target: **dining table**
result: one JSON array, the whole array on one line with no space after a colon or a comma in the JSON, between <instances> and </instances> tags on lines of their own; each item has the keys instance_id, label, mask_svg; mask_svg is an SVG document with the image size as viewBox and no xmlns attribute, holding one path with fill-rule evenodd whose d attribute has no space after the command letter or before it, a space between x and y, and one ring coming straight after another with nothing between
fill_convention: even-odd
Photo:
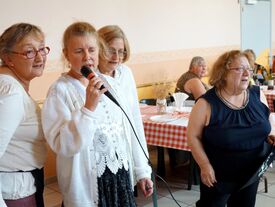
<instances>
[{"instance_id":1,"label":"dining table","mask_svg":"<svg viewBox=\"0 0 275 207\"><path fill-rule=\"evenodd\" d=\"M147 143L149 145L157 146L158 152L157 169L157 173L161 176L165 176L165 169L164 148L170 148L177 149L187 151L189 152L189 161L188 180L187 189L190 191L194 180L194 184L198 184L198 178L196 170L196 164L192 156L190 147L188 146L187 139L187 128L189 116L192 109L192 107L181 107L179 110L174 107L166 107L166 113L161 114L157 112L157 107L150 105L140 104L140 109L143 122L144 130Z\"/></svg>"},{"instance_id":2,"label":"dining table","mask_svg":"<svg viewBox=\"0 0 275 207\"><path fill-rule=\"evenodd\" d=\"M147 144L156 146L160 146L165 147L189 151L191 150L187 143L187 133L186 135L187 130L188 120L191 110L192 109L186 107L186 111L182 110L183 111L173 111L173 107L167 107L166 113L158 114L156 106L148 105L142 105L140 107Z\"/></svg>"},{"instance_id":3,"label":"dining table","mask_svg":"<svg viewBox=\"0 0 275 207\"><path fill-rule=\"evenodd\" d=\"M274 105L273 101L275 100L275 91L274 89L272 90L262 90L267 100L268 104L269 107L271 112L274 112Z\"/></svg>"}]
</instances>

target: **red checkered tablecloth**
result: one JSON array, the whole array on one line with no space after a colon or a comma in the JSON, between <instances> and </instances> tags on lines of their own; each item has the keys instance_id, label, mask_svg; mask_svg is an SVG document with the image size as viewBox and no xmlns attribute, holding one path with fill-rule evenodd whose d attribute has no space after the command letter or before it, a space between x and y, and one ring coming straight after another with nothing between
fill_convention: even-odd
<instances>
[{"instance_id":1,"label":"red checkered tablecloth","mask_svg":"<svg viewBox=\"0 0 275 207\"><path fill-rule=\"evenodd\" d=\"M177 125L171 124L173 123L154 122L150 120L150 116L156 115L156 107L154 106L150 106L144 107L146 106L142 107L141 106L141 111L143 118L143 122L147 144L157 146L172 148L183 150L190 151L190 147L187 144L187 137L186 130L187 130L186 126ZM189 113L187 112L182 114L182 117L188 117Z\"/></svg>"},{"instance_id":2,"label":"red checkered tablecloth","mask_svg":"<svg viewBox=\"0 0 275 207\"><path fill-rule=\"evenodd\" d=\"M263 91L264 95L265 94L268 104L269 107L271 112L274 112L273 100L275 99L275 90L266 90L268 91Z\"/></svg>"}]
</instances>

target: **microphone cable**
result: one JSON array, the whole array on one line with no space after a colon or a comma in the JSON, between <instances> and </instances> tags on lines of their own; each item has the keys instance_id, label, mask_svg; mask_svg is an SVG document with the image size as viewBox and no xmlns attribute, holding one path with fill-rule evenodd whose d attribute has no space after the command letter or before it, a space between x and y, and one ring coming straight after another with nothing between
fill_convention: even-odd
<instances>
[{"instance_id":1,"label":"microphone cable","mask_svg":"<svg viewBox=\"0 0 275 207\"><path fill-rule=\"evenodd\" d=\"M151 161L145 151L143 147L133 126L127 114L124 110L120 105L120 104L115 103L122 111L126 117L128 121L129 122L132 129L141 149L142 149L143 153L145 156L148 162L149 166L151 166L152 172L155 178L157 177L158 178L164 183L166 187L174 202L180 207L181 207L181 206L175 198L170 188L168 183L159 175L154 171L152 162ZM155 187L156 189L156 186L153 186L153 188ZM153 180L154 185L155 184Z\"/></svg>"},{"instance_id":2,"label":"microphone cable","mask_svg":"<svg viewBox=\"0 0 275 207\"><path fill-rule=\"evenodd\" d=\"M172 198L179 207L181 207L180 205L174 197L169 186L167 182L153 170L153 166L151 161L150 160L141 144L137 134L130 120L130 119L125 111L119 103L110 92L111 91L106 91L104 94L114 103L120 108L130 124L132 131L133 131L137 141L142 150L143 153L148 161L149 166L151 166L152 172L154 176L154 178L157 177L164 182L165 185ZM86 66L82 66L81 71L80 69L81 74L89 80L90 79L97 75L92 69ZM100 90L106 87L103 84L100 88ZM155 187L157 186L152 186Z\"/></svg>"}]
</instances>

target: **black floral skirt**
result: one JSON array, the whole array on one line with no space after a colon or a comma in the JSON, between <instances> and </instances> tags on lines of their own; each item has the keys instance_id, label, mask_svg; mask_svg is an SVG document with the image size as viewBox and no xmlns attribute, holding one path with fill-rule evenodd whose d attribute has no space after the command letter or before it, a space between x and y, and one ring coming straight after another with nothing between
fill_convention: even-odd
<instances>
[{"instance_id":1,"label":"black floral skirt","mask_svg":"<svg viewBox=\"0 0 275 207\"><path fill-rule=\"evenodd\" d=\"M113 174L107 166L106 169L102 176L97 179L98 181L99 204L98 206L101 207L136 207L135 199L134 196L131 185L129 174L130 173L123 168L118 170L117 174Z\"/></svg>"}]
</instances>

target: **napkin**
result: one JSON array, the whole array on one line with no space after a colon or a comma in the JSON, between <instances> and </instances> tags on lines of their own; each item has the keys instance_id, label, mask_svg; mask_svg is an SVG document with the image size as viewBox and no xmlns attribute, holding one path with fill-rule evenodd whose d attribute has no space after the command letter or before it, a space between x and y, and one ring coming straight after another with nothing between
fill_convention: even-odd
<instances>
[{"instance_id":1,"label":"napkin","mask_svg":"<svg viewBox=\"0 0 275 207\"><path fill-rule=\"evenodd\" d=\"M183 105L184 101L188 98L188 95L182 92L176 92L178 93L174 93L173 96L175 100L175 105L176 109L180 109Z\"/></svg>"}]
</instances>

